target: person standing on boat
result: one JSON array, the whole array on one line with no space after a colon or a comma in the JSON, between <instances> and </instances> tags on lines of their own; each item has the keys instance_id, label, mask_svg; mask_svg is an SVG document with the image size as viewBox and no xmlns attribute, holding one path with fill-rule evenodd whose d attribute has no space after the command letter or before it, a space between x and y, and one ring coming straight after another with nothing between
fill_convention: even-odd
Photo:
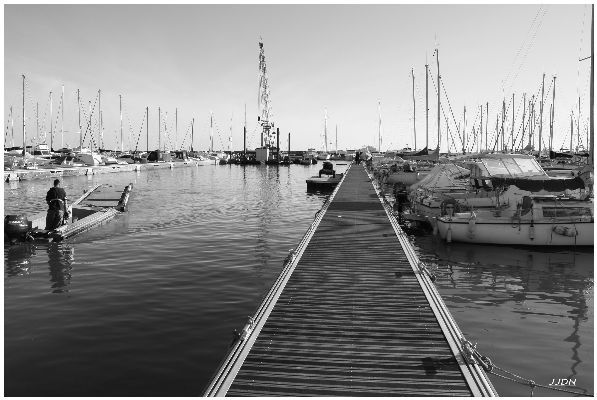
<instances>
[{"instance_id":1,"label":"person standing on boat","mask_svg":"<svg viewBox=\"0 0 597 400\"><path fill-rule=\"evenodd\" d=\"M61 226L65 217L68 217L67 197L65 190L60 185L60 180L55 178L53 187L48 190L46 197L46 201L48 204L48 210L46 220L46 230L54 230Z\"/></svg>"}]
</instances>

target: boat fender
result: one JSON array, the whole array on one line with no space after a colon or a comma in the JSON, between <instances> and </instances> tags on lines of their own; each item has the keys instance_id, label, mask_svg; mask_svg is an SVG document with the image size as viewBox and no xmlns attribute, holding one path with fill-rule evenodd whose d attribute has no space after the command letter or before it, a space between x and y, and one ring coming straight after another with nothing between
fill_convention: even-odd
<instances>
[{"instance_id":1,"label":"boat fender","mask_svg":"<svg viewBox=\"0 0 597 400\"><path fill-rule=\"evenodd\" d=\"M561 226L557 225L559 226L554 226L552 229L555 233L560 235L570 237L574 237L578 235L578 231L574 228L570 228L563 226Z\"/></svg>"},{"instance_id":2,"label":"boat fender","mask_svg":"<svg viewBox=\"0 0 597 400\"><path fill-rule=\"evenodd\" d=\"M247 323L244 327L239 337L240 341L244 341L249 336L253 329L254 325L254 321L252 317L248 317L248 321Z\"/></svg>"},{"instance_id":3,"label":"boat fender","mask_svg":"<svg viewBox=\"0 0 597 400\"><path fill-rule=\"evenodd\" d=\"M436 236L438 235L439 231L437 223L437 219L435 218L434 217L432 221L433 231L433 235Z\"/></svg>"},{"instance_id":4,"label":"boat fender","mask_svg":"<svg viewBox=\"0 0 597 400\"><path fill-rule=\"evenodd\" d=\"M533 204L533 200L532 198L528 196L524 196L522 202L521 207L521 211L520 215L522 216L526 215L529 211L531 211Z\"/></svg>"},{"instance_id":5,"label":"boat fender","mask_svg":"<svg viewBox=\"0 0 597 400\"><path fill-rule=\"evenodd\" d=\"M452 241L452 235L451 224L448 228L446 236L446 241L447 243L451 243Z\"/></svg>"},{"instance_id":6,"label":"boat fender","mask_svg":"<svg viewBox=\"0 0 597 400\"><path fill-rule=\"evenodd\" d=\"M534 240L535 236L535 227L533 222L531 220L531 223L529 227L529 238L532 240Z\"/></svg>"},{"instance_id":7,"label":"boat fender","mask_svg":"<svg viewBox=\"0 0 597 400\"><path fill-rule=\"evenodd\" d=\"M469 218L468 225L469 237L471 238L475 237L474 236L476 225L476 215L475 213L471 211L471 214Z\"/></svg>"}]
</instances>

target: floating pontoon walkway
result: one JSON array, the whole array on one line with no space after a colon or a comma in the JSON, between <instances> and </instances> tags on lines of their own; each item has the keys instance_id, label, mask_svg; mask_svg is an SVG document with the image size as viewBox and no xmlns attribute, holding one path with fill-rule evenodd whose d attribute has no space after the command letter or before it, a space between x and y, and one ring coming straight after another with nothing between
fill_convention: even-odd
<instances>
[{"instance_id":1,"label":"floating pontoon walkway","mask_svg":"<svg viewBox=\"0 0 597 400\"><path fill-rule=\"evenodd\" d=\"M207 396L444 396L495 396L495 391L481 368L466 356L463 347L466 343L431 281L430 273L418 260L410 244L387 206L378 195L365 169L356 165L349 168L343 179L315 220L256 313L242 331L205 392Z\"/></svg>"}]
</instances>

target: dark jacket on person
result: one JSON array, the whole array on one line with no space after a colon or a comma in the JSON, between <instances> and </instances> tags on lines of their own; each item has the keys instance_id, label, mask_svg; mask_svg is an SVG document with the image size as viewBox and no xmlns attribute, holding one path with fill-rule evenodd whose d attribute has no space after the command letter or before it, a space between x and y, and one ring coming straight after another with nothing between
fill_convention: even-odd
<instances>
[{"instance_id":1,"label":"dark jacket on person","mask_svg":"<svg viewBox=\"0 0 597 400\"><path fill-rule=\"evenodd\" d=\"M66 193L64 189L60 187L51 187L47 193L46 197L46 201L49 205L49 210L66 211L65 202L66 197Z\"/></svg>"}]
</instances>

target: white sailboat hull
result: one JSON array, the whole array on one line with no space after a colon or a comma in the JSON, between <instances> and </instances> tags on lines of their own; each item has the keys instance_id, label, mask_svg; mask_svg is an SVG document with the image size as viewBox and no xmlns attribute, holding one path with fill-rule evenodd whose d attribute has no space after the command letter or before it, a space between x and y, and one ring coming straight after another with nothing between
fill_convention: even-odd
<instances>
[{"instance_id":1,"label":"white sailboat hull","mask_svg":"<svg viewBox=\"0 0 597 400\"><path fill-rule=\"evenodd\" d=\"M594 222L534 222L532 228L530 222L514 223L490 222L481 222L477 221L473 224L461 219L457 221L444 217L436 218L439 233L442 239L455 242L513 245L550 246L592 246L594 242Z\"/></svg>"}]
</instances>

